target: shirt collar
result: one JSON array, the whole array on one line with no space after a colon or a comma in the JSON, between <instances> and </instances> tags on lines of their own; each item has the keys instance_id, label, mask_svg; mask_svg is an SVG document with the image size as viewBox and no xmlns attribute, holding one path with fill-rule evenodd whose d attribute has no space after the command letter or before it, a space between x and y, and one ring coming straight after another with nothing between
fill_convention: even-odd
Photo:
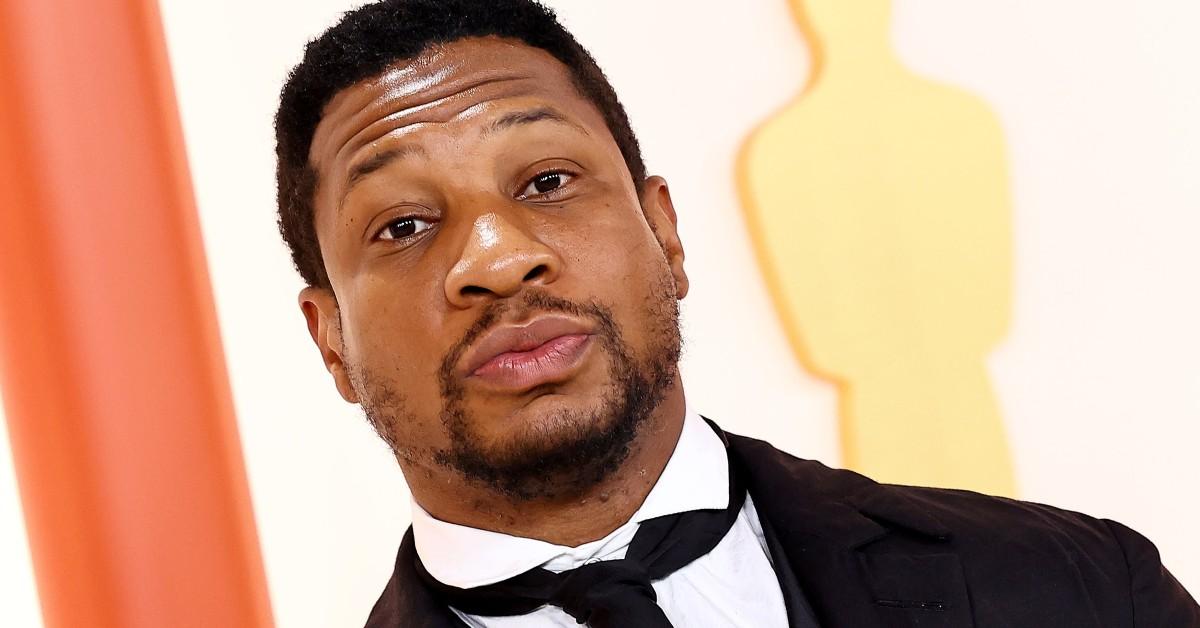
<instances>
[{"instance_id":1,"label":"shirt collar","mask_svg":"<svg viewBox=\"0 0 1200 628\"><path fill-rule=\"evenodd\" d=\"M628 521L601 539L572 548L543 541L439 521L412 500L412 523L416 550L427 571L441 583L462 588L477 587L501 581L541 565L555 571L569 569L591 560L606 559L615 554L623 554L640 522L657 517L700 509L723 509L729 507L728 460L722 441L700 416L688 408L678 442L660 477L640 507Z\"/></svg>"}]
</instances>

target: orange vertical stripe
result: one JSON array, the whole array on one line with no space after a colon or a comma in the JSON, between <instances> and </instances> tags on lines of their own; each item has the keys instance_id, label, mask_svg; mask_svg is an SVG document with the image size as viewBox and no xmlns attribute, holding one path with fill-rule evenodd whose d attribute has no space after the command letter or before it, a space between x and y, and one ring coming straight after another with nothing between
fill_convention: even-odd
<instances>
[{"instance_id":1,"label":"orange vertical stripe","mask_svg":"<svg viewBox=\"0 0 1200 628\"><path fill-rule=\"evenodd\" d=\"M0 0L0 371L10 435L45 622L48 627L130 628L270 626L272 619L175 104L158 9L153 0Z\"/></svg>"}]
</instances>

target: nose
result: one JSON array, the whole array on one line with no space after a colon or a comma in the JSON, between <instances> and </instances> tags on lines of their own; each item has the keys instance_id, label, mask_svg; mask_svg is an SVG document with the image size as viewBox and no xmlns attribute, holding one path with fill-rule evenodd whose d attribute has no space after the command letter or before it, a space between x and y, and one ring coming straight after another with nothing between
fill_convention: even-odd
<instances>
[{"instance_id":1,"label":"nose","mask_svg":"<svg viewBox=\"0 0 1200 628\"><path fill-rule=\"evenodd\" d=\"M526 286L548 284L556 279L561 266L561 260L551 249L525 230L496 212L480 214L472 225L468 239L459 258L445 278L445 292L447 300L456 307L467 308L481 301L513 296Z\"/></svg>"}]
</instances>

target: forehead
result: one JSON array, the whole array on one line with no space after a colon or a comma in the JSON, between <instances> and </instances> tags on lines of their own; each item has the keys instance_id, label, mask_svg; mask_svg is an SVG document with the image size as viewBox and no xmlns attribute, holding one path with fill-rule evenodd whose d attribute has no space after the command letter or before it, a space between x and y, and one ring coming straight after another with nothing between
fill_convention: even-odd
<instances>
[{"instance_id":1,"label":"forehead","mask_svg":"<svg viewBox=\"0 0 1200 628\"><path fill-rule=\"evenodd\" d=\"M517 41L486 37L466 39L430 47L415 58L399 62L378 75L355 84L337 93L324 108L309 151L309 161L322 179L345 171L358 154L390 136L403 135L432 126L483 124L507 104L538 102L548 104L585 127L596 127L607 132L602 115L592 104L580 95L566 66L546 52Z\"/></svg>"}]
</instances>

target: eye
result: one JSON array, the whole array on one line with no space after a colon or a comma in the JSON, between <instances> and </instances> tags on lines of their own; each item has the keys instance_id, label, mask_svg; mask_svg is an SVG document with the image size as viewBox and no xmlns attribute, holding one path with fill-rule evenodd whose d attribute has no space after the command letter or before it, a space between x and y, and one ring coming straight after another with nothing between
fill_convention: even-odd
<instances>
[{"instance_id":1,"label":"eye","mask_svg":"<svg viewBox=\"0 0 1200 628\"><path fill-rule=\"evenodd\" d=\"M569 173L564 171L550 171L535 176L526 186L519 196L522 199L551 193L567 184L575 175Z\"/></svg>"},{"instance_id":2,"label":"eye","mask_svg":"<svg viewBox=\"0 0 1200 628\"><path fill-rule=\"evenodd\" d=\"M378 233L376 237L383 240L401 240L417 234L431 227L432 223L426 220L414 217L403 217L390 222Z\"/></svg>"}]
</instances>

